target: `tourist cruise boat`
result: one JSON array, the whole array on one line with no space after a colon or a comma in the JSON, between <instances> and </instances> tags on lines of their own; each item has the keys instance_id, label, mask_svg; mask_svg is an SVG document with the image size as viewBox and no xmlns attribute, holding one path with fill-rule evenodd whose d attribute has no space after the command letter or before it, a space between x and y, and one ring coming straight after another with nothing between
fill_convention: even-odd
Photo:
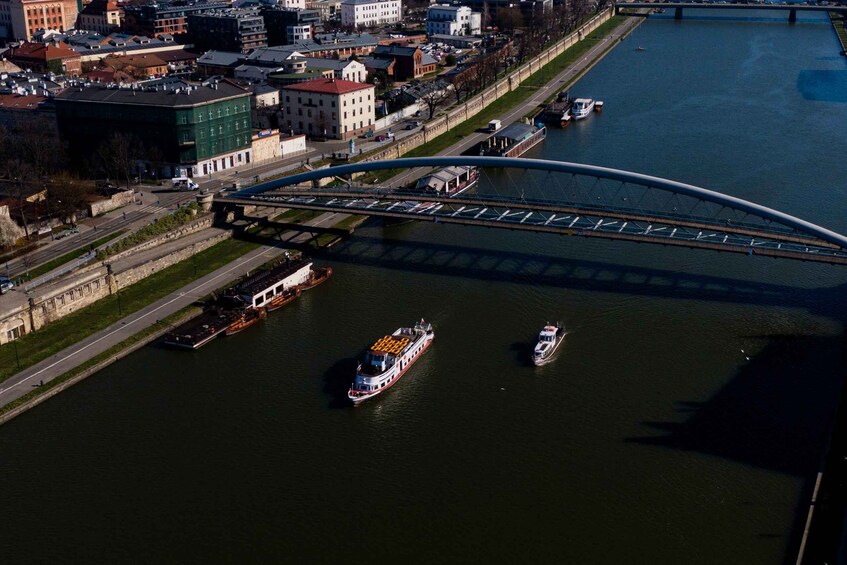
<instances>
[{"instance_id":1,"label":"tourist cruise boat","mask_svg":"<svg viewBox=\"0 0 847 565\"><path fill-rule=\"evenodd\" d=\"M589 115L595 108L595 101L590 98L579 98L574 101L571 110L572 115L575 120L579 120L587 118Z\"/></svg>"},{"instance_id":2,"label":"tourist cruise boat","mask_svg":"<svg viewBox=\"0 0 847 565\"><path fill-rule=\"evenodd\" d=\"M533 363L537 366L542 365L549 361L557 349L564 340L565 333L563 325L557 323L556 325L546 324L539 334L537 342L533 352Z\"/></svg>"},{"instance_id":3,"label":"tourist cruise boat","mask_svg":"<svg viewBox=\"0 0 847 565\"><path fill-rule=\"evenodd\" d=\"M355 379L348 392L348 398L356 405L383 392L397 382L408 369L430 345L434 338L433 326L422 319L411 327L401 327L392 334L380 338L367 352L358 367Z\"/></svg>"}]
</instances>

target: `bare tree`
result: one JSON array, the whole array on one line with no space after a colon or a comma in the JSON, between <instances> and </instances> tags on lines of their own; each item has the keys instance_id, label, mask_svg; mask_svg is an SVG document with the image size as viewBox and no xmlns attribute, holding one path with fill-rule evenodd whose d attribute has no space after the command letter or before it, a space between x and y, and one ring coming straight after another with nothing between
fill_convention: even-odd
<instances>
[{"instance_id":1,"label":"bare tree","mask_svg":"<svg viewBox=\"0 0 847 565\"><path fill-rule=\"evenodd\" d=\"M75 213L86 206L89 198L94 192L94 186L92 182L83 180L67 172L63 172L56 175L51 181L47 189L47 196L50 209L59 213L62 221L69 220L74 224Z\"/></svg>"},{"instance_id":2,"label":"bare tree","mask_svg":"<svg viewBox=\"0 0 847 565\"><path fill-rule=\"evenodd\" d=\"M450 90L448 86L447 88L434 88L419 97L420 101L426 104L428 111L428 119L432 119L435 112L450 96Z\"/></svg>"},{"instance_id":3,"label":"bare tree","mask_svg":"<svg viewBox=\"0 0 847 565\"><path fill-rule=\"evenodd\" d=\"M123 177L126 182L126 187L130 189L130 181L132 172L135 168L140 157L143 153L140 141L134 135L115 132L102 143L98 151L104 169L109 176L117 179Z\"/></svg>"}]
</instances>

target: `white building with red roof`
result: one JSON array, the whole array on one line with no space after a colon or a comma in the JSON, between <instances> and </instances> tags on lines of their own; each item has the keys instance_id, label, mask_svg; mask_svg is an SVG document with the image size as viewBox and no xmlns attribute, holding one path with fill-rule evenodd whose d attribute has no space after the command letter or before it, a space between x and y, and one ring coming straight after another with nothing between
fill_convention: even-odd
<instances>
[{"instance_id":1,"label":"white building with red roof","mask_svg":"<svg viewBox=\"0 0 847 565\"><path fill-rule=\"evenodd\" d=\"M287 86L281 89L280 102L283 107L284 130L294 133L301 133L313 137L330 138L346 140L352 138L373 128L375 121L375 89L373 85L332 78L322 78Z\"/></svg>"}]
</instances>

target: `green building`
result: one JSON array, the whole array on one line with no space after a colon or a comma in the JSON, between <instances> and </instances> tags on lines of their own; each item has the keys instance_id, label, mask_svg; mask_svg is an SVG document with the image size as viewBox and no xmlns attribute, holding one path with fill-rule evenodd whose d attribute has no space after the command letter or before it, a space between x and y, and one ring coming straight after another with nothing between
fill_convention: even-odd
<instances>
[{"instance_id":1,"label":"green building","mask_svg":"<svg viewBox=\"0 0 847 565\"><path fill-rule=\"evenodd\" d=\"M252 129L250 107L250 92L226 80L197 84L179 80L162 79L129 86L105 85L71 86L55 98L56 113L60 135L68 144L71 155L76 159L95 160L101 148L114 132L120 132L139 142L135 150L141 168L158 169L157 174L201 176L251 163L251 143Z\"/></svg>"}]
</instances>

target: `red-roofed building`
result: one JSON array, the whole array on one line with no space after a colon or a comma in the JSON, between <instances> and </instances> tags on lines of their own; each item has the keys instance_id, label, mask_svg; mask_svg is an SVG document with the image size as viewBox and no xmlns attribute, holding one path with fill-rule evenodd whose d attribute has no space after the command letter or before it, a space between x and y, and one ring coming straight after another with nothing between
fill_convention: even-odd
<instances>
[{"instance_id":1,"label":"red-roofed building","mask_svg":"<svg viewBox=\"0 0 847 565\"><path fill-rule=\"evenodd\" d=\"M18 47L9 48L5 56L15 64L22 68L40 72L47 72L51 71L57 74L79 75L81 71L81 55L68 48L38 43L23 43Z\"/></svg>"},{"instance_id":2,"label":"red-roofed building","mask_svg":"<svg viewBox=\"0 0 847 565\"><path fill-rule=\"evenodd\" d=\"M284 87L281 91L281 105L283 106L285 129L292 133L301 133L313 137L341 139L346 140L372 129L375 121L375 89L373 85L331 78L321 78Z\"/></svg>"},{"instance_id":3,"label":"red-roofed building","mask_svg":"<svg viewBox=\"0 0 847 565\"><path fill-rule=\"evenodd\" d=\"M15 129L23 120L31 120L38 116L47 116L55 125L55 109L50 98L41 95L31 94L26 95L12 94L0 95L0 123L8 128Z\"/></svg>"}]
</instances>

